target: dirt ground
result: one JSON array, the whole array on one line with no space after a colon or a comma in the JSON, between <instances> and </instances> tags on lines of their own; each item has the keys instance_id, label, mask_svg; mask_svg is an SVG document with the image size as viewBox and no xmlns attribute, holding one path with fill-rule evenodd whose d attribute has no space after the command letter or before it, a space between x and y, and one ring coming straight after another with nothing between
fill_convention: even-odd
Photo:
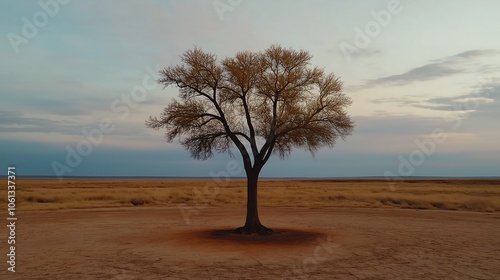
<instances>
[{"instance_id":1,"label":"dirt ground","mask_svg":"<svg viewBox=\"0 0 500 280\"><path fill-rule=\"evenodd\" d=\"M189 224L178 208L138 208L124 208L56 211L52 212L19 212L16 231L16 273L7 272L7 263L3 261L0 279L104 279L121 280L144 279L500 279L500 213L396 209L306 208L264 208L260 209L261 221L267 226L278 230L282 233L265 237L251 235L241 236L221 234L222 230L241 227L246 209L208 208L196 213L190 211ZM6 237L0 241L3 258L6 259ZM2 230L2 236L6 236L6 230Z\"/></svg>"}]
</instances>

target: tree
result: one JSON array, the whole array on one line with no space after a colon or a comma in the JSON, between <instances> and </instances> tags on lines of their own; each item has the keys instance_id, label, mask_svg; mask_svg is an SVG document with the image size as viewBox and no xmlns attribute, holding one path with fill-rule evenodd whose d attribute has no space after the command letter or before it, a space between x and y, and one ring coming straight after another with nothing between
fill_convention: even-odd
<instances>
[{"instance_id":1,"label":"tree","mask_svg":"<svg viewBox=\"0 0 500 280\"><path fill-rule=\"evenodd\" d=\"M158 82L166 86L173 85L179 88L179 99L174 99L164 110L159 118L151 117L145 122L148 127L156 129L166 128L166 138L170 143L179 136L182 146L188 150L193 158L205 160L211 157L214 152L233 154L234 145L241 155L247 178L247 213L245 225L237 229L237 233L249 233L270 234L272 230L262 225L259 219L257 203L257 189L259 174L271 155L276 154L282 159L286 158L294 147L306 149L313 154L319 148L325 146L333 147L338 136L343 139L353 130L353 123L344 108L351 104L351 99L342 93L342 82L333 73L327 74L319 67L310 67L311 54L303 50L297 51L273 45L262 52L239 51L234 57L226 58L219 62L214 54L204 52L198 48L185 52L181 57L182 64L167 67L161 70Z\"/></svg>"}]
</instances>

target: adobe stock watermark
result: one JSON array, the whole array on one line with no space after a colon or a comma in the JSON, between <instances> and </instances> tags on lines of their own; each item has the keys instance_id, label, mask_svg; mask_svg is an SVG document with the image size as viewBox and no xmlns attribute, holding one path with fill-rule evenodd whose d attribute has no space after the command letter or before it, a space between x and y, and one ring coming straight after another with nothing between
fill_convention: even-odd
<instances>
[{"instance_id":1,"label":"adobe stock watermark","mask_svg":"<svg viewBox=\"0 0 500 280\"><path fill-rule=\"evenodd\" d=\"M60 181L66 173L71 173L82 163L84 158L90 155L95 147L100 145L103 142L105 135L112 133L116 127L112 119L108 118L102 118L99 122L97 127L90 130L84 129L80 130L85 137L74 146L68 145L65 148L67 152L63 163L54 160L51 165L56 175ZM114 99L110 105L110 110L114 113L120 113L117 119L123 120L129 116L131 109L135 108L146 99L148 92L154 89L159 85L156 82L156 76L160 69L160 65L156 65L156 72L149 66L145 67L146 73L142 80L142 84L132 88L129 94L123 94L119 97Z\"/></svg>"},{"instance_id":2,"label":"adobe stock watermark","mask_svg":"<svg viewBox=\"0 0 500 280\"><path fill-rule=\"evenodd\" d=\"M212 3L215 10L221 22L222 21L224 20L224 14L227 12L231 12L244 1L242 0L214 0Z\"/></svg>"},{"instance_id":3,"label":"adobe stock watermark","mask_svg":"<svg viewBox=\"0 0 500 280\"><path fill-rule=\"evenodd\" d=\"M391 191L396 191L394 186L396 181L408 176L412 176L418 167L422 166L425 162L427 158L434 154L438 145L447 142L447 130L450 132L456 132L462 125L464 120L470 117L470 112L476 111L480 106L479 99L488 98L494 91L493 87L489 86L494 79L490 76L486 77L482 76L478 78L479 83L471 97L466 98L460 102L453 104L453 110L444 113L442 117L445 123L452 123L451 127L446 129L441 127L435 128L433 130L430 138L420 139L416 139L414 141L416 148L411 151L407 156L399 155L398 157L399 163L397 169L397 175L389 170L384 173L385 178L389 183ZM456 112L465 112L457 116Z\"/></svg>"},{"instance_id":4,"label":"adobe stock watermark","mask_svg":"<svg viewBox=\"0 0 500 280\"><path fill-rule=\"evenodd\" d=\"M192 205L189 205L185 203L181 203L177 206L186 224L191 224L191 216L200 214L200 210L205 209L209 204L210 200L215 199L220 192L220 188L228 186L231 180L231 177L235 177L241 174L243 169L237 160L230 160L226 165L224 171L220 171L216 173L212 171L209 172L209 176L213 179L203 187L203 191L196 187L193 187L193 192L195 198Z\"/></svg>"},{"instance_id":5,"label":"adobe stock watermark","mask_svg":"<svg viewBox=\"0 0 500 280\"><path fill-rule=\"evenodd\" d=\"M361 53L361 50L369 46L373 39L381 34L382 30L388 26L389 26L392 21L394 15L400 14L404 8L402 5L400 0L390 0L387 5L386 8L377 12L372 10L370 13L373 19L368 22L361 28L357 26L354 29L354 35L351 43L343 41L338 44L341 51L348 63L352 61L352 56ZM405 0L409 2L413 0Z\"/></svg>"},{"instance_id":6,"label":"adobe stock watermark","mask_svg":"<svg viewBox=\"0 0 500 280\"><path fill-rule=\"evenodd\" d=\"M40 8L40 9L31 16L31 18L25 17L21 17L22 25L19 33L11 32L8 33L7 36L13 50L17 55L20 51L20 46L23 44L28 44L30 39L32 39L38 34L40 29L45 27L49 23L50 19L55 17L60 11L60 7L69 3L71 0L41 0L37 2Z\"/></svg>"},{"instance_id":7,"label":"adobe stock watermark","mask_svg":"<svg viewBox=\"0 0 500 280\"><path fill-rule=\"evenodd\" d=\"M317 270L319 265L329 259L331 255L335 253L335 250L342 245L333 241L331 235L328 235L326 239L322 238L317 238L318 245L315 248L310 256L304 258L300 261L290 270L284 275L283 279L307 279L311 273Z\"/></svg>"}]
</instances>

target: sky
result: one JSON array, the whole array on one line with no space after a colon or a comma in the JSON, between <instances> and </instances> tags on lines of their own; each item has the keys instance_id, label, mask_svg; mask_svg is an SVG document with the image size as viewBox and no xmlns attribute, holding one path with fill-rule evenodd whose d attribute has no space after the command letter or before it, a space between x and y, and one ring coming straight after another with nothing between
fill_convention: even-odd
<instances>
[{"instance_id":1,"label":"sky","mask_svg":"<svg viewBox=\"0 0 500 280\"><path fill-rule=\"evenodd\" d=\"M239 51L262 51L273 44L309 51L313 57L311 63L339 76L344 84L344 93L352 98L353 104L347 109L356 125L351 136L337 142L333 149L323 148L313 155L303 150L294 150L288 159L271 158L260 175L267 177L335 177L382 176L388 179L404 176L500 176L500 35L499 0L472 1L458 0L429 1L393 0L356 1L348 0L329 1L325 0L299 1L229 0L170 1L165 0L122 1L41 0L37 1L0 1L0 8L0 174L6 174L8 166L15 166L18 175L71 176L188 176L209 177L246 176L233 164L240 164L241 158L217 155L207 161L195 161L177 142L167 143L163 131L150 130L144 120L159 113L179 93L175 87L164 88L156 82L159 69L180 63L180 54L196 46L221 58L234 55Z\"/></svg>"}]
</instances>

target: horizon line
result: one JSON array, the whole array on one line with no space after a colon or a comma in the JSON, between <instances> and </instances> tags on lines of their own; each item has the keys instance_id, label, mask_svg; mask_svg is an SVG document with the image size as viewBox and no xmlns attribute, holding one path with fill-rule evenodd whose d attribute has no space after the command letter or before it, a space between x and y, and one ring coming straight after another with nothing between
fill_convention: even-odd
<instances>
[{"instance_id":1,"label":"horizon line","mask_svg":"<svg viewBox=\"0 0 500 280\"><path fill-rule=\"evenodd\" d=\"M315 177L299 176L291 177L267 176L259 177L259 179L270 179L293 180L332 180L339 179L343 180L350 179L373 179L389 181L395 180L414 179L500 179L500 176L424 176L401 176L393 178L387 178L384 176L343 176L321 177ZM54 175L16 175L16 180L24 178L35 179L58 179L62 180L67 179L192 179L196 180L217 179L222 179L220 178L215 178L207 176L166 176L144 175L133 176L125 175L121 176L109 175L100 175L96 176L92 175L74 176L65 176L61 178ZM224 178L233 179L246 179L246 176L230 176ZM2 177L7 178L7 174L3 175L1 175Z\"/></svg>"}]
</instances>

